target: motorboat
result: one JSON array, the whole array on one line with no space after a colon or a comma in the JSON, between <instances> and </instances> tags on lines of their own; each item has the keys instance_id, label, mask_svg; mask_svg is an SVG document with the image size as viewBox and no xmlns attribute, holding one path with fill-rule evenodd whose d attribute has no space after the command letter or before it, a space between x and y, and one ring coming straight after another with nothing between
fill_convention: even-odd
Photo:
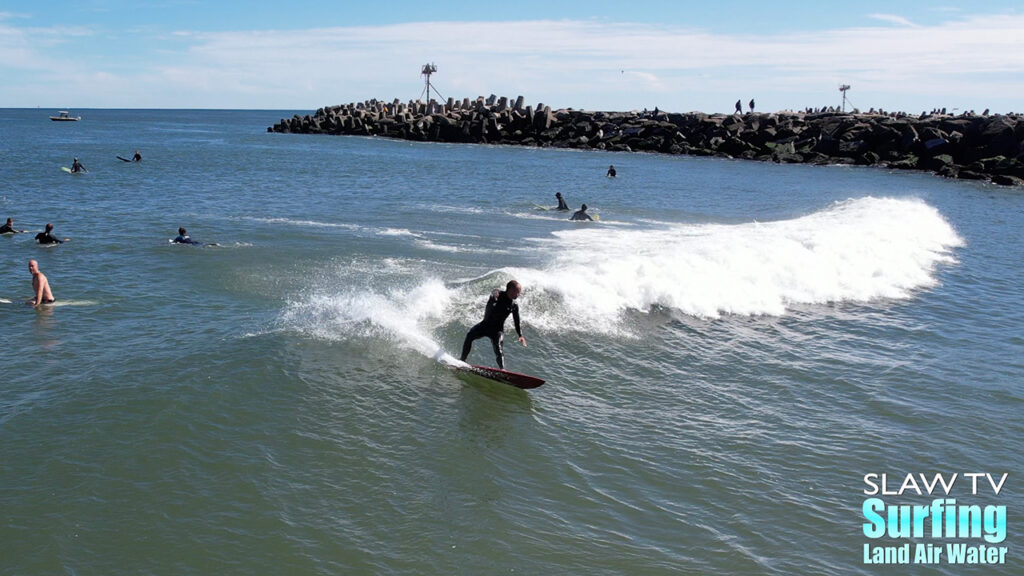
<instances>
[{"instance_id":1,"label":"motorboat","mask_svg":"<svg viewBox=\"0 0 1024 576\"><path fill-rule=\"evenodd\" d=\"M69 111L59 111L57 116L49 116L50 120L55 121L78 121L82 118L79 116L71 116Z\"/></svg>"}]
</instances>

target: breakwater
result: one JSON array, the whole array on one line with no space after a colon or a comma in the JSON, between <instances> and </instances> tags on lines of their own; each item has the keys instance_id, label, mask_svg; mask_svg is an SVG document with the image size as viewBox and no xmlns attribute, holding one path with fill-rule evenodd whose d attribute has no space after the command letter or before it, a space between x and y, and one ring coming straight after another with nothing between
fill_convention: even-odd
<instances>
[{"instance_id":1,"label":"breakwater","mask_svg":"<svg viewBox=\"0 0 1024 576\"><path fill-rule=\"evenodd\" d=\"M283 119L267 131L285 133L378 136L419 141L477 143L626 151L640 151L749 159L785 163L849 164L929 171L946 177L992 181L997 184L1024 186L1024 119L1021 115L931 114L911 115L900 113L785 112L736 114L674 113L661 111L601 112L524 105L523 96L513 99L493 96L471 99L406 103L374 100L322 108L312 114Z\"/></svg>"}]
</instances>

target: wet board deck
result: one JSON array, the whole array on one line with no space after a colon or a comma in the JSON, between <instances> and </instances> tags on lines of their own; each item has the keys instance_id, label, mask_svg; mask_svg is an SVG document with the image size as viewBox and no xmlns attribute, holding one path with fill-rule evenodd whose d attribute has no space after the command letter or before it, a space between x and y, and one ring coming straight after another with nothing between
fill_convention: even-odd
<instances>
[{"instance_id":1,"label":"wet board deck","mask_svg":"<svg viewBox=\"0 0 1024 576\"><path fill-rule=\"evenodd\" d=\"M511 385L523 389L530 389L538 387L545 383L545 380L533 376L512 372L497 368L474 365L467 365L466 367L460 366L451 366L455 370L474 374L495 381Z\"/></svg>"}]
</instances>

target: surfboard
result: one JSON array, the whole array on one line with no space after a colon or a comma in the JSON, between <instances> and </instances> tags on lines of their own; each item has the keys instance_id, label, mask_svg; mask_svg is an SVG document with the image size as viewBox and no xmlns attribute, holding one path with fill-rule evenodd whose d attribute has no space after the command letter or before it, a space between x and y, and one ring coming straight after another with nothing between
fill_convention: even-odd
<instances>
[{"instance_id":1,"label":"surfboard","mask_svg":"<svg viewBox=\"0 0 1024 576\"><path fill-rule=\"evenodd\" d=\"M59 299L54 302L42 305L58 307L71 306L94 306L100 303L94 300L63 300Z\"/></svg>"},{"instance_id":2,"label":"surfboard","mask_svg":"<svg viewBox=\"0 0 1024 576\"><path fill-rule=\"evenodd\" d=\"M75 307L86 306L94 306L100 303L94 300L64 300L58 299L53 302L45 302L36 307L36 309L42 308L75 306ZM20 301L27 307L32 307L33 299ZM9 300L5 302L0 298L0 303L13 303Z\"/></svg>"},{"instance_id":3,"label":"surfboard","mask_svg":"<svg viewBox=\"0 0 1024 576\"><path fill-rule=\"evenodd\" d=\"M125 162L132 162L132 160L122 157L118 155L117 158Z\"/></svg>"},{"instance_id":4,"label":"surfboard","mask_svg":"<svg viewBox=\"0 0 1024 576\"><path fill-rule=\"evenodd\" d=\"M465 367L461 366L451 366L452 369L477 375L490 380L514 386L521 389L529 389L536 388L545 383L545 380L532 376L496 368L474 365L466 365Z\"/></svg>"},{"instance_id":5,"label":"surfboard","mask_svg":"<svg viewBox=\"0 0 1024 576\"><path fill-rule=\"evenodd\" d=\"M67 173L73 173L71 169L72 168L62 166L61 169L63 171Z\"/></svg>"}]
</instances>

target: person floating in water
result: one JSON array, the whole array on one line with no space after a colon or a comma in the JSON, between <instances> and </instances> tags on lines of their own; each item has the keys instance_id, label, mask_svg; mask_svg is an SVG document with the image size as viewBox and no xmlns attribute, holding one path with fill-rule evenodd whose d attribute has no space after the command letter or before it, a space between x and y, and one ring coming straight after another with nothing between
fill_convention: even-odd
<instances>
[{"instance_id":1,"label":"person floating in water","mask_svg":"<svg viewBox=\"0 0 1024 576\"><path fill-rule=\"evenodd\" d=\"M569 220L578 221L592 221L593 219L587 212L588 208L586 204L582 204L581 209L573 213Z\"/></svg>"},{"instance_id":2,"label":"person floating in water","mask_svg":"<svg viewBox=\"0 0 1024 576\"><path fill-rule=\"evenodd\" d=\"M54 227L52 223L47 223L45 227L45 231L39 233L35 236L35 240L40 244L45 245L64 243L67 239L62 240L52 235L52 232Z\"/></svg>"},{"instance_id":3,"label":"person floating in water","mask_svg":"<svg viewBox=\"0 0 1024 576\"><path fill-rule=\"evenodd\" d=\"M556 192L555 196L558 202L558 206L557 206L556 210L561 211L569 211L570 209L560 192Z\"/></svg>"},{"instance_id":4,"label":"person floating in water","mask_svg":"<svg viewBox=\"0 0 1024 576\"><path fill-rule=\"evenodd\" d=\"M77 157L75 157L72 164L71 171L72 173L89 172L81 163Z\"/></svg>"},{"instance_id":5,"label":"person floating in water","mask_svg":"<svg viewBox=\"0 0 1024 576\"><path fill-rule=\"evenodd\" d=\"M41 305L55 302L47 277L38 269L38 264L36 260L29 260L28 266L29 270L32 275L32 286L34 293L34 297L27 302L34 307Z\"/></svg>"},{"instance_id":6,"label":"person floating in water","mask_svg":"<svg viewBox=\"0 0 1024 576\"><path fill-rule=\"evenodd\" d=\"M473 341L483 337L488 337L491 341L498 368L504 369L503 348L503 341L504 323L509 315L513 315L514 325L520 344L527 345L521 329L518 304L514 302L521 293L522 288L519 282L512 280L507 283L505 291L494 290L486 305L483 320L471 328L465 337L460 358L464 362L471 351Z\"/></svg>"},{"instance_id":7,"label":"person floating in water","mask_svg":"<svg viewBox=\"0 0 1024 576\"><path fill-rule=\"evenodd\" d=\"M172 240L172 243L184 244L197 245L201 245L202 243L194 240L189 237L185 228L183 227L179 227L178 232L178 236Z\"/></svg>"},{"instance_id":8,"label":"person floating in water","mask_svg":"<svg viewBox=\"0 0 1024 576\"><path fill-rule=\"evenodd\" d=\"M610 165L607 171L606 176L610 178L614 178L618 175L617 174L616 170L613 165Z\"/></svg>"},{"instance_id":9,"label":"person floating in water","mask_svg":"<svg viewBox=\"0 0 1024 576\"><path fill-rule=\"evenodd\" d=\"M24 230L13 229L13 218L9 217L4 225L0 226L0 234L7 234L24 233L28 231Z\"/></svg>"},{"instance_id":10,"label":"person floating in water","mask_svg":"<svg viewBox=\"0 0 1024 576\"><path fill-rule=\"evenodd\" d=\"M138 150L136 149L132 158L133 163L134 162L140 162L142 159L142 157Z\"/></svg>"}]
</instances>

